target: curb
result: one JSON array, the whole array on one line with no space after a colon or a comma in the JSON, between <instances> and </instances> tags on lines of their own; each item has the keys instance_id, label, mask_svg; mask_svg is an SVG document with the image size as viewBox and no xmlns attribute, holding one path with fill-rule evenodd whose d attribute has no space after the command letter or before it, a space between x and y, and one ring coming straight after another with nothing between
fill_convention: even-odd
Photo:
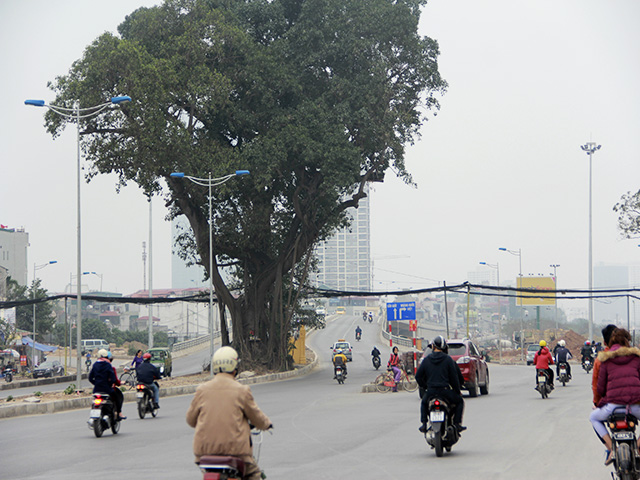
<instances>
[{"instance_id":1,"label":"curb","mask_svg":"<svg viewBox=\"0 0 640 480\"><path fill-rule=\"evenodd\" d=\"M24 403L13 405L5 405L0 407L0 419L21 416L44 414L48 414L77 409L89 408L92 401L92 397L80 397L35 404ZM237 379L239 383L247 385L265 383L286 380L291 378L300 377L308 374L317 366L318 358L314 351L314 360L309 364L294 370L278 373L246 378ZM178 396L183 395L193 394L200 384L187 385L168 387L160 389L160 397ZM125 402L136 402L136 391L123 392Z\"/></svg>"},{"instance_id":2,"label":"curb","mask_svg":"<svg viewBox=\"0 0 640 480\"><path fill-rule=\"evenodd\" d=\"M19 388L33 387L41 385L46 385L50 384L61 383L74 382L76 379L76 375L68 375L64 376L27 380L22 380L10 383L0 384L0 391L9 390ZM83 373L81 378L86 380L88 375L85 373Z\"/></svg>"}]
</instances>

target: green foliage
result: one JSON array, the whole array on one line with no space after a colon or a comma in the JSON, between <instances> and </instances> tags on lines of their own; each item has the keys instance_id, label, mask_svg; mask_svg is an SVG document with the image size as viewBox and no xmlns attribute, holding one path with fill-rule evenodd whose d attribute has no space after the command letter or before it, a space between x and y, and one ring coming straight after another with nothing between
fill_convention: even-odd
<instances>
[{"instance_id":1,"label":"green foliage","mask_svg":"<svg viewBox=\"0 0 640 480\"><path fill-rule=\"evenodd\" d=\"M13 401L14 399L15 398L11 395L9 395L6 397L6 401L9 402Z\"/></svg>"},{"instance_id":2,"label":"green foliage","mask_svg":"<svg viewBox=\"0 0 640 480\"><path fill-rule=\"evenodd\" d=\"M34 396L39 397L43 395L42 392L38 391L35 391L33 394Z\"/></svg>"},{"instance_id":3,"label":"green foliage","mask_svg":"<svg viewBox=\"0 0 640 480\"><path fill-rule=\"evenodd\" d=\"M48 294L47 290L41 288L41 283L40 279L36 279L29 288L26 286L20 285L14 280L9 277L7 279L7 301L14 301L46 298ZM55 318L53 312L52 302L41 302L35 304L36 326L36 336L38 341L42 341L42 336L52 331L55 322ZM33 330L33 321L34 309L33 305L25 305L16 307L16 328L32 332Z\"/></svg>"},{"instance_id":4,"label":"green foliage","mask_svg":"<svg viewBox=\"0 0 640 480\"><path fill-rule=\"evenodd\" d=\"M129 345L128 351L128 355L130 356L134 356L137 352L138 349L133 345Z\"/></svg>"},{"instance_id":5,"label":"green foliage","mask_svg":"<svg viewBox=\"0 0 640 480\"><path fill-rule=\"evenodd\" d=\"M73 383L72 383L64 390L64 394L66 395L70 395L76 392L76 385Z\"/></svg>"},{"instance_id":6,"label":"green foliage","mask_svg":"<svg viewBox=\"0 0 640 480\"><path fill-rule=\"evenodd\" d=\"M618 227L621 233L624 238L634 238L640 235L640 190L633 194L629 191L621 197L621 202L615 205L613 209L618 215Z\"/></svg>"},{"instance_id":7,"label":"green foliage","mask_svg":"<svg viewBox=\"0 0 640 480\"><path fill-rule=\"evenodd\" d=\"M207 189L169 175L178 170L194 177L222 177L238 169L250 169L251 175L229 181L213 189L214 269L209 273L219 297L230 310L238 349L248 365L254 358L280 369L285 361L296 287L306 280L291 273L297 264L308 256L315 244L349 221L344 212L366 196L369 183L382 181L389 168L409 185L413 182L404 165L405 146L416 139L426 110L439 107L435 97L447 88L437 69L438 45L432 39L418 35L419 12L427 0L325 0L319 3L300 0L230 0L168 0L156 7L138 9L118 27L120 37L107 32L94 41L68 72L51 83L57 105L71 107L77 99L83 106L103 103L105 98L127 93L134 101L81 121L82 142L90 178L101 173L117 173L121 185L135 181L147 194L159 193L167 182L166 200L173 216L186 215L192 229L179 236L176 249L187 259L209 267ZM233 264L242 290L233 293L219 272L219 264ZM66 120L48 111L46 127L56 137L65 126ZM249 332L263 341L248 344Z\"/></svg>"}]
</instances>

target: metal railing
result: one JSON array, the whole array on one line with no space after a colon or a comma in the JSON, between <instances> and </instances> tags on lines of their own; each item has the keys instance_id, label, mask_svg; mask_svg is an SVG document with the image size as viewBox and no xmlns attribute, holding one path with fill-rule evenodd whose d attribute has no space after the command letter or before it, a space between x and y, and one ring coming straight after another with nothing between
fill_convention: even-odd
<instances>
[{"instance_id":1,"label":"metal railing","mask_svg":"<svg viewBox=\"0 0 640 480\"><path fill-rule=\"evenodd\" d=\"M210 335L208 334L195 338L173 344L171 348L172 352L175 352L188 349L196 346L210 342ZM214 339L220 337L220 332L215 332Z\"/></svg>"}]
</instances>

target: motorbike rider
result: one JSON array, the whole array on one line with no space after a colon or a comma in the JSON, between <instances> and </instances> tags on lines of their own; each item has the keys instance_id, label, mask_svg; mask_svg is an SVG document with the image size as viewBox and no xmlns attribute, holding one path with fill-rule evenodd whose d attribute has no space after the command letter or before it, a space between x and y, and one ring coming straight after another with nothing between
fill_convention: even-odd
<instances>
[{"instance_id":1,"label":"motorbike rider","mask_svg":"<svg viewBox=\"0 0 640 480\"><path fill-rule=\"evenodd\" d=\"M397 392L397 383L400 381L402 372L400 368L400 360L398 352L399 351L397 346L394 346L387 365L387 368L393 370L394 374L394 380L396 384L391 391Z\"/></svg>"},{"instance_id":2,"label":"motorbike rider","mask_svg":"<svg viewBox=\"0 0 640 480\"><path fill-rule=\"evenodd\" d=\"M362 331L359 325L358 325L355 330L355 335L356 339L359 339L361 336Z\"/></svg>"},{"instance_id":3,"label":"motorbike rider","mask_svg":"<svg viewBox=\"0 0 640 480\"><path fill-rule=\"evenodd\" d=\"M428 402L435 397L442 398L449 403L453 411L453 422L459 433L467 429L462 423L464 408L464 401L461 395L461 387L464 383L464 379L457 364L447 353L447 344L445 338L439 335L433 341L431 346L433 351L421 363L416 373L416 380L419 386L426 390L422 398L420 411L421 425L418 430L425 434L428 411Z\"/></svg>"},{"instance_id":4,"label":"motorbike rider","mask_svg":"<svg viewBox=\"0 0 640 480\"><path fill-rule=\"evenodd\" d=\"M107 357L110 352L101 348L98 352L99 359L93 365L89 374L89 382L94 385L93 393L97 393L108 394L113 400L114 407L121 420L127 419L122 413L123 395L114 392L119 389L113 387L120 384L114 369Z\"/></svg>"},{"instance_id":5,"label":"motorbike rider","mask_svg":"<svg viewBox=\"0 0 640 480\"><path fill-rule=\"evenodd\" d=\"M550 389L554 389L554 377L553 370L548 366L553 364L554 362L545 340L541 340L539 343L540 348L534 356L533 364L537 370L544 370L549 380ZM537 383L537 374L536 376L536 385Z\"/></svg>"},{"instance_id":6,"label":"motorbike rider","mask_svg":"<svg viewBox=\"0 0 640 480\"><path fill-rule=\"evenodd\" d=\"M367 312L368 311L364 310L362 315L363 319L363 321L366 321L367 317Z\"/></svg>"},{"instance_id":7,"label":"motorbike rider","mask_svg":"<svg viewBox=\"0 0 640 480\"><path fill-rule=\"evenodd\" d=\"M556 368L556 373L559 377L560 364L562 363L566 364L568 378L571 379L571 367L568 361L573 356L567 347L566 349L566 343L564 340L560 340L554 349L554 357L557 365Z\"/></svg>"},{"instance_id":8,"label":"motorbike rider","mask_svg":"<svg viewBox=\"0 0 640 480\"><path fill-rule=\"evenodd\" d=\"M161 374L158 368L150 362L151 354L147 352L143 356L143 362L138 365L136 369L137 379L138 383L142 383L149 386L152 390L154 395L154 406L156 409L160 408L159 403L159 387L155 380L161 379Z\"/></svg>"},{"instance_id":9,"label":"motorbike rider","mask_svg":"<svg viewBox=\"0 0 640 480\"><path fill-rule=\"evenodd\" d=\"M381 355L381 353L374 344L372 351L371 352L372 357L380 357Z\"/></svg>"},{"instance_id":10,"label":"motorbike rider","mask_svg":"<svg viewBox=\"0 0 640 480\"><path fill-rule=\"evenodd\" d=\"M581 350L581 357L582 355L581 363L584 364L585 360L588 359L592 364L593 362L593 350L591 346L591 342L588 340L586 341L585 341L584 345Z\"/></svg>"},{"instance_id":11,"label":"motorbike rider","mask_svg":"<svg viewBox=\"0 0 640 480\"><path fill-rule=\"evenodd\" d=\"M272 428L271 421L258 407L252 395L250 387L238 383L235 378L238 372L238 353L230 346L223 346L216 351L212 359L212 370L215 374L214 378L198 387L186 415L187 424L195 429L193 447L196 464L203 455L235 456L241 459L245 466L244 480L258 480L262 478L262 473L252 453L249 423L261 430Z\"/></svg>"},{"instance_id":12,"label":"motorbike rider","mask_svg":"<svg viewBox=\"0 0 640 480\"><path fill-rule=\"evenodd\" d=\"M369 323L372 323L373 319L373 314L371 311L368 313L368 317Z\"/></svg>"},{"instance_id":13,"label":"motorbike rider","mask_svg":"<svg viewBox=\"0 0 640 480\"><path fill-rule=\"evenodd\" d=\"M596 358L593 365L592 383L593 399L593 403L596 408L602 397L598 394L597 385L600 368L602 363L599 358ZM617 327L613 324L609 324L601 330L605 347L604 348L605 352L609 351L609 344L611 336L613 332Z\"/></svg>"},{"instance_id":14,"label":"motorbike rider","mask_svg":"<svg viewBox=\"0 0 640 480\"><path fill-rule=\"evenodd\" d=\"M347 375L347 357L343 353L342 349L338 349L332 359L334 366L334 379L336 379L337 368L338 366L342 367L344 373L344 377L348 376Z\"/></svg>"}]
</instances>

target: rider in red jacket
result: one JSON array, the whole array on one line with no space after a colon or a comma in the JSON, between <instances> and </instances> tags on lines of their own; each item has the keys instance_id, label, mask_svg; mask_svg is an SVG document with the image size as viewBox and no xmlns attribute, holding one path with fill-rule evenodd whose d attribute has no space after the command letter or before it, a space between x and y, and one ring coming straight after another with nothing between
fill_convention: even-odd
<instances>
[{"instance_id":1,"label":"rider in red jacket","mask_svg":"<svg viewBox=\"0 0 640 480\"><path fill-rule=\"evenodd\" d=\"M547 374L551 388L554 388L553 381L554 377L553 370L548 366L554 364L552 356L549 350L546 346L546 340L541 340L539 344L541 348L536 353L534 357L533 363L537 370L545 370ZM537 381L537 375L536 377L536 383Z\"/></svg>"}]
</instances>

